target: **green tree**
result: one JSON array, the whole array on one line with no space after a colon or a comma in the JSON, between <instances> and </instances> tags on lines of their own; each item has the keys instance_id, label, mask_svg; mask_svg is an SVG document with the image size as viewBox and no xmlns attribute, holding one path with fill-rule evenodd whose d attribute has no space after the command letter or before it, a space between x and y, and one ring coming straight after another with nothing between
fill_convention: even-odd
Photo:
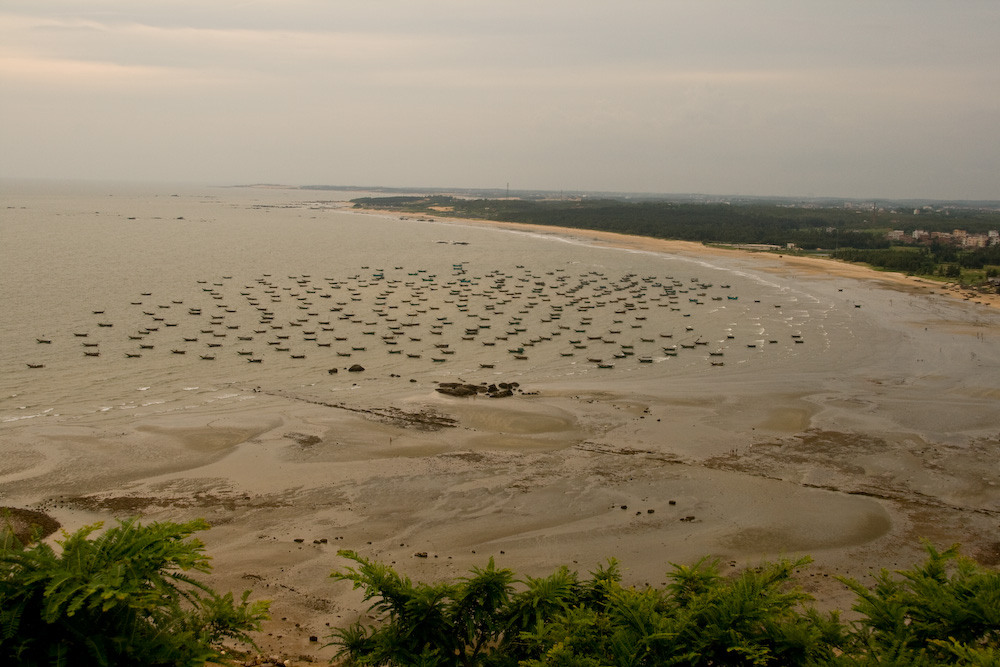
<instances>
[{"instance_id":1,"label":"green tree","mask_svg":"<svg viewBox=\"0 0 1000 667\"><path fill-rule=\"evenodd\" d=\"M357 563L358 568L350 567L331 575L334 579L351 581L355 588L365 588L365 600L376 600L370 608L380 613L385 622L378 628L363 626L359 623L333 632L334 644L342 646L337 656L347 656L358 664L433 665L486 665L490 650L498 643L504 632L503 617L512 593L513 572L506 569L497 569L492 557L485 568L474 568L470 576L452 584L415 584L386 565L368 560L351 551L339 551L340 555Z\"/></svg>"},{"instance_id":2,"label":"green tree","mask_svg":"<svg viewBox=\"0 0 1000 667\"><path fill-rule=\"evenodd\" d=\"M61 553L41 542L26 547L8 530L0 529L0 654L8 665L201 665L217 656L224 640L253 644L247 632L257 630L267 617L268 601L249 602L249 590L237 602L231 593L219 594L191 574L210 572L209 557L204 554L204 544L190 535L209 527L202 519L180 524L169 522L140 525L136 519L128 519L99 535L100 524L88 526L57 540Z\"/></svg>"},{"instance_id":3,"label":"green tree","mask_svg":"<svg viewBox=\"0 0 1000 667\"><path fill-rule=\"evenodd\" d=\"M924 564L894 574L882 569L871 590L852 578L840 579L859 596L854 609L862 614L850 653L863 664L937 665L941 664L1000 665L1000 573L982 567L959 553L957 545L941 552L927 543L928 558Z\"/></svg>"},{"instance_id":4,"label":"green tree","mask_svg":"<svg viewBox=\"0 0 1000 667\"><path fill-rule=\"evenodd\" d=\"M870 588L850 579L840 579L857 594L858 621L846 626L836 613L821 614L808 605L811 598L794 585L792 574L810 562L808 558L767 563L728 577L721 574L718 562L705 558L690 566L674 565L664 589L622 587L618 564L613 560L584 579L563 566L547 577L525 579L516 593L511 571L497 569L493 563L454 584L414 584L389 568L349 552L340 552L361 566L331 575L359 586L380 616L377 627L357 625L334 633L334 643L350 664L397 665L476 665L535 667L602 667L750 665L913 666L948 665L1000 666L1000 574L959 556L956 547L941 552L929 546L927 563L895 573L882 572Z\"/></svg>"}]
</instances>

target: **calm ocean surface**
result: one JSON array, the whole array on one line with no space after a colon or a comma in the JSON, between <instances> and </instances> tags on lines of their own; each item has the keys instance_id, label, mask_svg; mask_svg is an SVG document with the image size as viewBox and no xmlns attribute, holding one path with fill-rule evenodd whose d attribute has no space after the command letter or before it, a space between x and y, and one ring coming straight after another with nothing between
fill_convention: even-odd
<instances>
[{"instance_id":1,"label":"calm ocean surface","mask_svg":"<svg viewBox=\"0 0 1000 667\"><path fill-rule=\"evenodd\" d=\"M249 388L296 393L322 400L374 400L381 394L407 390L410 378L422 385L455 379L520 381L523 385L572 382L615 383L704 374L705 378L830 367L867 352L857 343L873 339L875 327L832 283L804 288L791 279L755 273L735 259L696 261L671 256L598 247L563 237L350 213L342 201L362 194L274 189L5 184L2 191L0 291L0 423L15 424L25 419L65 421L126 410L147 415L236 400ZM344 372L354 362L366 367L364 375Z\"/></svg>"}]
</instances>

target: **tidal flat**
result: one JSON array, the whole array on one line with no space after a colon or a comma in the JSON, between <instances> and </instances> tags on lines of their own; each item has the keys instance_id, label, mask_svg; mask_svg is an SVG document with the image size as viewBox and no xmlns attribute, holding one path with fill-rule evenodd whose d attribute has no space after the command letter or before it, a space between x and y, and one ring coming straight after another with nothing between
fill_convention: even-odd
<instances>
[{"instance_id":1,"label":"tidal flat","mask_svg":"<svg viewBox=\"0 0 1000 667\"><path fill-rule=\"evenodd\" d=\"M1000 473L994 463L1000 446L1000 310L961 300L925 283L842 264L560 229L355 213L338 193L249 188L156 190L131 187L50 192L34 189L7 192L5 215L0 369L0 505L43 512L68 528L137 514L147 521L205 517L214 527L202 536L214 560L213 585L274 600L262 649L329 659L310 638L355 618L363 609L358 593L327 576L345 564L335 551L344 548L387 562L415 580L457 577L494 556L498 564L535 577L564 564L588 571L612 555L621 561L627 584L660 584L669 565L712 555L737 568L784 555L811 554L816 560L801 582L826 608L846 608L852 598L832 577L906 566L920 559L922 537L944 546L959 541L967 554L989 565L1000 563ZM506 397L441 393L442 382L510 387Z\"/></svg>"}]
</instances>

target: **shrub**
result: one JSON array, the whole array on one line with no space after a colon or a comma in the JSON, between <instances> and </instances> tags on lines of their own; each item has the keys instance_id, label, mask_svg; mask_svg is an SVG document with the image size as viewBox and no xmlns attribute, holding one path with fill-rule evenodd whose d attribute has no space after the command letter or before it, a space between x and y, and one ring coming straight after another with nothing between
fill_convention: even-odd
<instances>
[{"instance_id":1,"label":"shrub","mask_svg":"<svg viewBox=\"0 0 1000 667\"><path fill-rule=\"evenodd\" d=\"M618 564L613 560L584 580L563 566L547 577L523 579L518 593L511 571L497 569L493 561L455 584L414 584L390 568L347 551L339 553L360 565L330 575L362 589L380 618L374 627L358 624L333 632L333 644L341 647L337 655L356 665L391 665L567 667L682 665L1000 665L1000 574L959 556L956 547L940 552L929 545L925 564L895 573L881 572L871 590L851 579L842 579L858 596L859 621L844 625L837 613L821 614L807 604L812 599L793 584L792 574L810 559L770 562L728 578L721 575L718 563L705 558L691 566L674 565L665 589L622 587Z\"/></svg>"},{"instance_id":2,"label":"shrub","mask_svg":"<svg viewBox=\"0 0 1000 667\"><path fill-rule=\"evenodd\" d=\"M34 665L203 665L205 661L219 656L223 640L253 644L247 633L258 629L267 616L268 601L248 602L249 590L237 602L231 593L219 594L191 575L211 571L202 541L190 537L195 532L209 528L201 519L181 524L166 522L143 526L131 518L98 535L101 524L88 526L57 540L61 553L41 542L26 547L8 531L0 530L0 654L7 664Z\"/></svg>"}]
</instances>

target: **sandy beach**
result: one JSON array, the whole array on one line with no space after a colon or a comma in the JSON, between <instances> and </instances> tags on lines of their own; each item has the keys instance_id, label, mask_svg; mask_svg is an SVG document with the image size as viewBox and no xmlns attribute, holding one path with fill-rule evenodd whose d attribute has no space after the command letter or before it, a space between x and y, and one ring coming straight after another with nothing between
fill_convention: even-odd
<instances>
[{"instance_id":1,"label":"sandy beach","mask_svg":"<svg viewBox=\"0 0 1000 667\"><path fill-rule=\"evenodd\" d=\"M1000 306L1000 294L972 293L953 284L940 283L906 275L901 273L875 270L863 265L824 258L748 251L743 249L722 247L686 241L658 239L606 232L555 227L540 225L461 219L461 224L492 226L541 234L572 236L584 238L613 247L697 257L708 256L731 257L736 252L745 257L759 260L761 270L785 274L800 273L813 277L833 276L872 281L879 281L890 287L907 291L937 293L964 300L976 302L996 308ZM438 222L454 221L454 218L437 218ZM383 215L393 215L392 211L376 211Z\"/></svg>"},{"instance_id":2,"label":"sandy beach","mask_svg":"<svg viewBox=\"0 0 1000 667\"><path fill-rule=\"evenodd\" d=\"M850 303L896 341L898 355L886 356L886 343L874 347L863 365L790 374L735 370L719 382L688 374L673 379L561 380L527 386L509 399L451 397L435 391L434 384L358 376L357 384L384 382L360 400L319 401L265 387L234 387L237 398L176 413L132 419L111 411L63 425L29 421L6 425L2 504L45 512L68 527L140 513L147 521L205 517L214 527L202 536L216 565L211 582L223 590L250 590L272 601L273 618L259 640L264 654L281 654L297 664L329 660L334 651L322 648L331 627L353 621L363 609L359 593L327 576L346 562L335 554L342 547L393 564L410 578L432 580L459 576L488 560L535 577L566 563L585 573L609 557L620 559L627 583L660 585L669 563L687 563L709 553L734 569L783 555L810 554L816 561L800 578L822 607L848 609L852 598L834 575L864 577L873 570L906 566L920 559L922 537L943 545L961 542L966 553L989 565L1000 564L1000 470L994 465L1000 441L1000 386L997 382L1000 299L983 295L971 299L937 285L836 261L757 253L579 230L442 219L441 226L503 227L543 235L557 235L637 251L695 258L737 258L743 271L797 281Z\"/></svg>"}]
</instances>

